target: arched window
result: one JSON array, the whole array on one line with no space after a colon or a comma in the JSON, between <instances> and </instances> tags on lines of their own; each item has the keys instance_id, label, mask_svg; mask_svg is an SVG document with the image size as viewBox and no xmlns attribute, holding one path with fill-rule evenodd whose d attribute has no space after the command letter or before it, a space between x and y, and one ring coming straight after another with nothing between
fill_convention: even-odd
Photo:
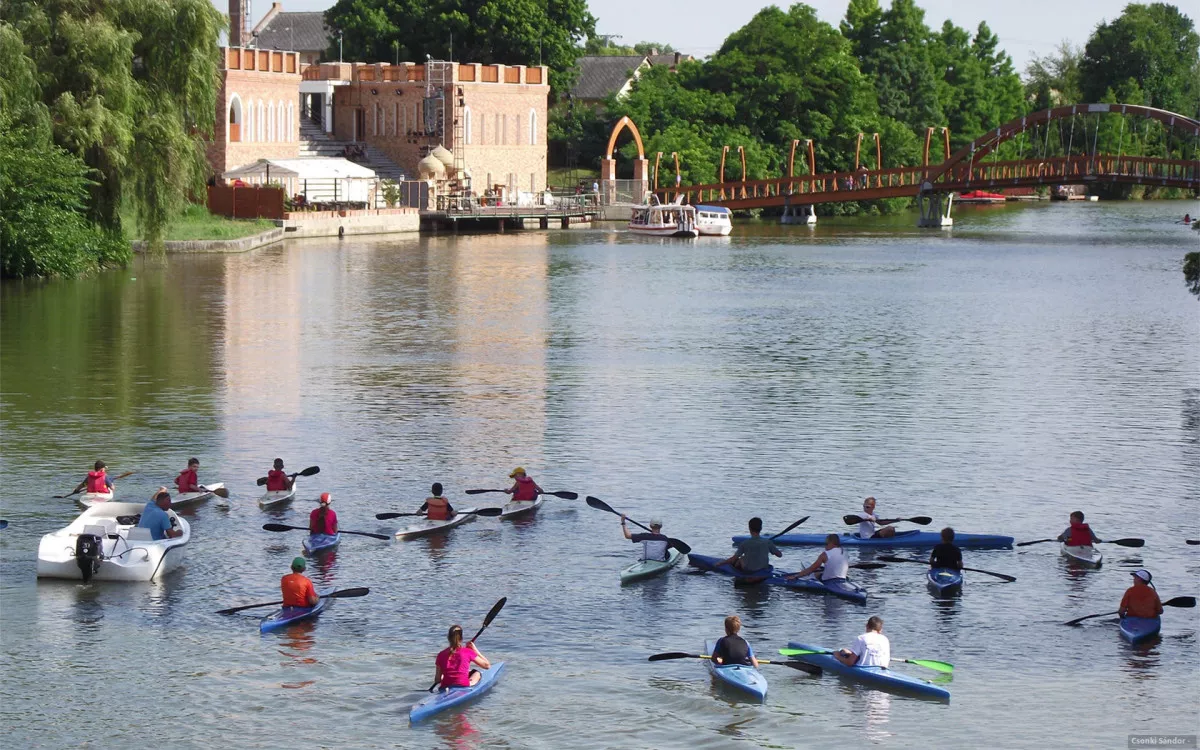
<instances>
[{"instance_id":1,"label":"arched window","mask_svg":"<svg viewBox=\"0 0 1200 750\"><path fill-rule=\"evenodd\" d=\"M254 141L254 105L252 100L248 100L245 105L243 110L244 122L242 129L242 140L246 142L250 142Z\"/></svg>"},{"instance_id":2,"label":"arched window","mask_svg":"<svg viewBox=\"0 0 1200 750\"><path fill-rule=\"evenodd\" d=\"M277 141L277 122L275 102L268 102L268 128L267 141Z\"/></svg>"},{"instance_id":3,"label":"arched window","mask_svg":"<svg viewBox=\"0 0 1200 750\"><path fill-rule=\"evenodd\" d=\"M294 140L295 128L295 103L288 103L287 114L287 136L286 138L289 142Z\"/></svg>"},{"instance_id":4,"label":"arched window","mask_svg":"<svg viewBox=\"0 0 1200 750\"><path fill-rule=\"evenodd\" d=\"M529 145L537 145L537 115L536 110L530 108L529 115Z\"/></svg>"},{"instance_id":5,"label":"arched window","mask_svg":"<svg viewBox=\"0 0 1200 750\"><path fill-rule=\"evenodd\" d=\"M256 141L265 141L266 139L265 107L261 100L257 104L257 110Z\"/></svg>"},{"instance_id":6,"label":"arched window","mask_svg":"<svg viewBox=\"0 0 1200 750\"><path fill-rule=\"evenodd\" d=\"M240 142L242 139L242 129L244 125L244 117L240 98L236 93L232 95L229 106L227 134L227 142Z\"/></svg>"},{"instance_id":7,"label":"arched window","mask_svg":"<svg viewBox=\"0 0 1200 750\"><path fill-rule=\"evenodd\" d=\"M465 145L471 145L473 142L472 127L472 112L470 107L466 107L464 111L464 121Z\"/></svg>"}]
</instances>

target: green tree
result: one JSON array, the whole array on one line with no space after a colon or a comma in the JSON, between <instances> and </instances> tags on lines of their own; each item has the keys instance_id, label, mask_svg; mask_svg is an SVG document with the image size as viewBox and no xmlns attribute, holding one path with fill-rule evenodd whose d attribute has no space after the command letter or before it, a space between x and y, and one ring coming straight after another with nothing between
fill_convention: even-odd
<instances>
[{"instance_id":1,"label":"green tree","mask_svg":"<svg viewBox=\"0 0 1200 750\"><path fill-rule=\"evenodd\" d=\"M1200 298L1200 252L1186 253L1183 268L1185 282L1188 286L1190 292Z\"/></svg>"},{"instance_id":2,"label":"green tree","mask_svg":"<svg viewBox=\"0 0 1200 750\"><path fill-rule=\"evenodd\" d=\"M924 22L924 12L911 0L894 0L885 13L875 0L853 0L841 25L843 36L850 40L861 71L866 77L874 82L880 113L906 124L914 130L942 124L944 118L938 96L938 81L934 70L930 52L932 34Z\"/></svg>"},{"instance_id":3,"label":"green tree","mask_svg":"<svg viewBox=\"0 0 1200 750\"><path fill-rule=\"evenodd\" d=\"M325 13L325 23L334 31L331 52L337 54L337 31L343 32L343 53L346 58L370 61L393 59L393 41L399 41L401 59L423 61L427 56L493 64L548 65L551 85L556 94L567 90L574 78L575 62L581 51L579 42L595 35L595 19L588 11L586 0L340 0Z\"/></svg>"},{"instance_id":4,"label":"green tree","mask_svg":"<svg viewBox=\"0 0 1200 750\"><path fill-rule=\"evenodd\" d=\"M1034 110L1046 109L1073 103L1084 103L1080 80L1080 65L1083 54L1082 49L1063 41L1058 47L1055 53L1032 59L1026 68L1025 94L1027 103Z\"/></svg>"}]
</instances>

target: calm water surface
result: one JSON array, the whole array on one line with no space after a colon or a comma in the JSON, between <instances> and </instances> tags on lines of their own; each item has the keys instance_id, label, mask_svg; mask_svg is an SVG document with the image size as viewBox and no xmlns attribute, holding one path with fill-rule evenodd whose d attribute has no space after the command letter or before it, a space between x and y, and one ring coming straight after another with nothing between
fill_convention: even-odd
<instances>
[{"instance_id":1,"label":"calm water surface","mask_svg":"<svg viewBox=\"0 0 1200 750\"><path fill-rule=\"evenodd\" d=\"M2 419L0 574L0 705L7 748L139 744L178 747L626 748L827 747L1126 747L1128 733L1200 732L1200 665L1196 610L1167 610L1161 640L1134 650L1107 620L1067 629L1062 620L1114 609L1133 569L1148 566L1164 597L1197 593L1200 549L1182 543L1200 535L1200 305L1183 287L1180 259L1200 238L1172 221L1196 203L1037 205L958 212L954 232L915 231L911 217L806 227L738 226L736 237L688 244L639 239L617 230L294 242L249 255L145 261L95 280L4 287L0 312ZM372 587L368 598L339 601L317 624L260 637L255 612L223 618L214 609L277 598L277 580L300 549L300 535L263 532L264 521L300 524L320 491L332 491L343 528L389 533L375 512L415 510L435 480L465 505L464 488L503 486L511 467L524 465L543 487L594 494L643 521L657 514L699 553L724 554L752 514L776 530L806 514L808 531L831 531L871 493L884 514L934 516L935 525L1033 539L1056 535L1079 507L1102 537L1144 536L1145 549L1108 548L1103 570L1071 571L1052 545L968 554L968 564L1017 575L1015 585L971 575L960 600L932 601L916 565L856 573L872 595L866 607L784 591L734 589L726 579L683 572L621 588L616 572L635 556L613 516L557 498L524 524L481 520L439 538L395 544L354 536L309 572L320 585ZM197 455L203 479L232 487L233 505L196 508L187 566L159 584L76 584L35 580L36 542L77 515L72 501L51 499L72 489L95 458L135 475L117 485L121 498L141 501ZM879 613L896 655L954 662L951 704L928 703L769 666L769 700L753 706L714 688L698 661L645 662L652 652L696 649L734 612L763 655L793 639L842 646ZM451 622L472 631L499 595L509 602L479 647L509 671L484 701L409 729L406 712L432 677L432 661ZM293 469L320 464L291 510L259 511L254 482L278 455ZM780 565L798 570L815 550L789 549Z\"/></svg>"}]
</instances>

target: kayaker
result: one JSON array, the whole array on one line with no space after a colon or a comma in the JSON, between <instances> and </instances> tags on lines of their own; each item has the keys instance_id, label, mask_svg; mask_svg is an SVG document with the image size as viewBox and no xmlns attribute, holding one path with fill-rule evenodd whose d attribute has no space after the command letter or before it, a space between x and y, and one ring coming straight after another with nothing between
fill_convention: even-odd
<instances>
[{"instance_id":1,"label":"kayaker","mask_svg":"<svg viewBox=\"0 0 1200 750\"><path fill-rule=\"evenodd\" d=\"M890 643L887 637L882 634L883 619L877 616L873 616L868 619L865 633L859 636L849 648L840 649L833 654L839 661L848 666L858 666L862 667L875 666L887 668L890 664Z\"/></svg>"},{"instance_id":2,"label":"kayaker","mask_svg":"<svg viewBox=\"0 0 1200 750\"><path fill-rule=\"evenodd\" d=\"M1164 610L1159 596L1151 583L1152 577L1148 570L1140 569L1132 573L1134 580L1134 585L1126 590L1121 600L1118 613L1122 617L1154 618L1160 616Z\"/></svg>"},{"instance_id":3,"label":"kayaker","mask_svg":"<svg viewBox=\"0 0 1200 750\"><path fill-rule=\"evenodd\" d=\"M840 544L840 536L836 534L830 534L826 536L825 550L819 554L813 564L802 570L784 577L789 580L807 576L823 566L821 580L825 581L839 579L846 579L848 575L849 563Z\"/></svg>"},{"instance_id":4,"label":"kayaker","mask_svg":"<svg viewBox=\"0 0 1200 750\"><path fill-rule=\"evenodd\" d=\"M622 513L621 518L621 526L624 537L635 543L642 543L642 560L659 561L665 561L669 559L669 553L670 539L661 533L663 523L655 518L649 521L650 532L631 534L626 524L628 518Z\"/></svg>"},{"instance_id":5,"label":"kayaker","mask_svg":"<svg viewBox=\"0 0 1200 750\"><path fill-rule=\"evenodd\" d=\"M771 540L760 537L763 523L760 517L750 518L748 525L751 537L741 542L732 556L718 563L715 567L729 564L739 570L746 572L754 572L762 570L768 567L770 563L768 554L782 558L782 553Z\"/></svg>"},{"instance_id":6,"label":"kayaker","mask_svg":"<svg viewBox=\"0 0 1200 750\"><path fill-rule=\"evenodd\" d=\"M179 493L181 494L201 491L198 482L198 476L197 471L200 465L199 459L193 457L188 460L187 468L179 474L175 481Z\"/></svg>"},{"instance_id":7,"label":"kayaker","mask_svg":"<svg viewBox=\"0 0 1200 750\"><path fill-rule=\"evenodd\" d=\"M711 657L716 664L723 665L734 665L738 664L759 667L758 661L752 654L749 644L739 634L742 624L739 617L735 615L725 617L724 621L725 635L715 643Z\"/></svg>"},{"instance_id":8,"label":"kayaker","mask_svg":"<svg viewBox=\"0 0 1200 750\"><path fill-rule=\"evenodd\" d=\"M303 572L306 568L306 559L298 556L291 563L292 572L283 576L281 580L281 588L284 607L312 607L317 605L320 600L312 582Z\"/></svg>"},{"instance_id":9,"label":"kayaker","mask_svg":"<svg viewBox=\"0 0 1200 750\"><path fill-rule=\"evenodd\" d=\"M448 632L449 647L438 653L435 662L435 680L442 688L467 687L477 684L481 677L481 673L469 668L473 665L483 669L490 669L491 665L487 658L478 651L473 641L462 644L463 633L461 625L452 625Z\"/></svg>"},{"instance_id":10,"label":"kayaker","mask_svg":"<svg viewBox=\"0 0 1200 750\"><path fill-rule=\"evenodd\" d=\"M94 464L94 470L89 472L84 480L75 488L71 494L78 493L86 489L87 493L111 493L113 490L113 481L106 473L106 465L104 461L98 460Z\"/></svg>"},{"instance_id":11,"label":"kayaker","mask_svg":"<svg viewBox=\"0 0 1200 750\"><path fill-rule=\"evenodd\" d=\"M427 498L417 512L425 512L428 520L452 520L456 514L448 500L442 497L443 487L441 483L434 483L431 488L432 497Z\"/></svg>"},{"instance_id":12,"label":"kayaker","mask_svg":"<svg viewBox=\"0 0 1200 750\"><path fill-rule=\"evenodd\" d=\"M931 568L946 568L961 571L963 567L962 554L959 548L953 544L955 533L952 528L948 527L941 531L942 542L936 545L931 552L930 561Z\"/></svg>"},{"instance_id":13,"label":"kayaker","mask_svg":"<svg viewBox=\"0 0 1200 750\"><path fill-rule=\"evenodd\" d=\"M336 513L329 507L332 501L331 493L326 492L321 494L319 507L310 512L309 534L333 535L338 533L338 525Z\"/></svg>"},{"instance_id":14,"label":"kayaker","mask_svg":"<svg viewBox=\"0 0 1200 750\"><path fill-rule=\"evenodd\" d=\"M150 530L152 539L158 541L167 538L175 538L183 535L183 530L176 528L176 521L168 512L171 508L171 493L164 488L160 488L153 500L147 503L143 509L137 527Z\"/></svg>"},{"instance_id":15,"label":"kayaker","mask_svg":"<svg viewBox=\"0 0 1200 750\"><path fill-rule=\"evenodd\" d=\"M544 491L531 479L527 476L525 471L522 467L518 467L508 476L514 479L514 483L512 487L504 492L513 495L512 501L532 502L536 497Z\"/></svg>"},{"instance_id":16,"label":"kayaker","mask_svg":"<svg viewBox=\"0 0 1200 750\"><path fill-rule=\"evenodd\" d=\"M1078 547L1083 546L1089 547L1101 541L1084 521L1085 517L1083 512L1075 511L1070 514L1070 526L1056 538L1068 546Z\"/></svg>"},{"instance_id":17,"label":"kayaker","mask_svg":"<svg viewBox=\"0 0 1200 750\"><path fill-rule=\"evenodd\" d=\"M275 458L273 464L273 469L267 473L266 491L272 492L291 490L294 479L288 476L284 470L284 461L280 458Z\"/></svg>"},{"instance_id":18,"label":"kayaker","mask_svg":"<svg viewBox=\"0 0 1200 750\"><path fill-rule=\"evenodd\" d=\"M859 523L858 536L863 539L874 538L893 538L897 530L891 526L877 527L878 520L874 514L877 500L873 497L867 497L863 503L863 508L860 516L863 520Z\"/></svg>"}]
</instances>

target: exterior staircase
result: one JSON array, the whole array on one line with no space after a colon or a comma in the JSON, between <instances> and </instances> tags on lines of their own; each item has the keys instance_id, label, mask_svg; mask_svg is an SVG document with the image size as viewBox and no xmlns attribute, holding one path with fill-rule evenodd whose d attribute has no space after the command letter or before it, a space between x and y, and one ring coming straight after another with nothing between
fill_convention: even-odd
<instances>
[{"instance_id":1,"label":"exterior staircase","mask_svg":"<svg viewBox=\"0 0 1200 750\"><path fill-rule=\"evenodd\" d=\"M301 116L300 127L299 157L342 157L344 148L351 142L335 139L321 130L320 126ZM365 142L360 144L365 147L367 159L359 163L375 172L379 179L400 182L411 179L402 169L389 159L383 151Z\"/></svg>"}]
</instances>

